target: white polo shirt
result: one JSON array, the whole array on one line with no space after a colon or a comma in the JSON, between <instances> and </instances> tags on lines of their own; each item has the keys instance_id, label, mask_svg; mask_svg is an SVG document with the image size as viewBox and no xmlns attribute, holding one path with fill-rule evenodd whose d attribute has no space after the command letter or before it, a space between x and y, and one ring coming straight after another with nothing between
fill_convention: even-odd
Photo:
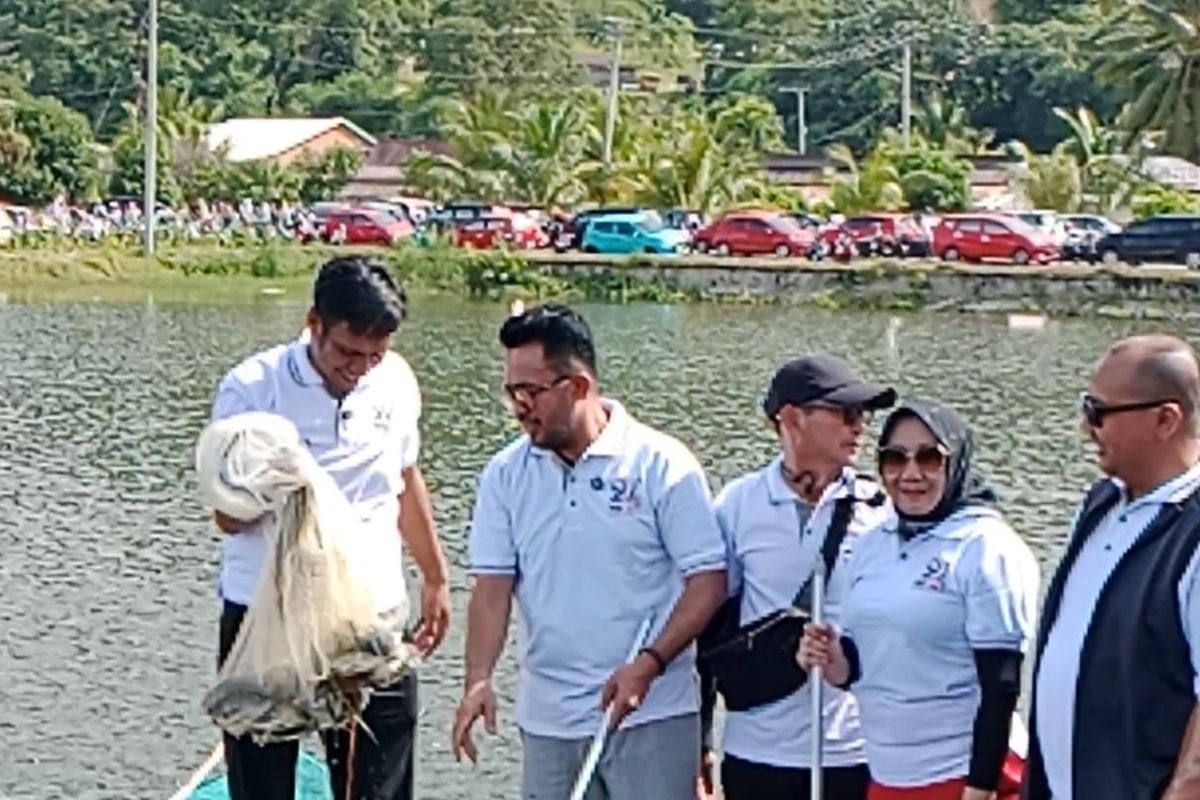
<instances>
[{"instance_id":1,"label":"white polo shirt","mask_svg":"<svg viewBox=\"0 0 1200 800\"><path fill-rule=\"evenodd\" d=\"M740 619L744 624L790 605L801 585L809 579L819 558L838 498L852 494L864 501L876 495L877 487L848 469L828 487L814 507L802 501L787 485L781 473L781 458L776 458L767 466L731 482L719 495L715 506L728 551L730 596L742 592ZM804 768L811 767L811 695L806 687L773 703L727 714L722 740L725 753L751 762L783 767ZM840 767L865 763L866 755L856 702L851 694L827 686L823 693L824 766ZM856 539L888 518L888 506L857 502L834 568L826 586L825 616L836 625L849 581L849 561Z\"/></svg>"},{"instance_id":2,"label":"white polo shirt","mask_svg":"<svg viewBox=\"0 0 1200 800\"><path fill-rule=\"evenodd\" d=\"M520 677L516 715L518 725L528 734L576 740L592 736L601 720L599 707L602 687L614 671L622 665L644 619L652 615L651 641L663 628L680 597L685 576L725 569L725 552L704 473L694 455L678 441L634 420L620 404L605 400L610 419L601 434L573 468L522 436L496 455L482 472L469 540L470 571L474 575L514 575L519 618ZM699 711L699 690L692 647L681 653L653 683L641 707L623 720L624 728Z\"/></svg>"},{"instance_id":3,"label":"white polo shirt","mask_svg":"<svg viewBox=\"0 0 1200 800\"><path fill-rule=\"evenodd\" d=\"M1084 544L1066 580L1059 611L1047 638L1035 676L1039 708L1036 720L1037 732L1052 797L1070 800L1072 793L1073 744L1076 694L1081 654L1096 606L1104 586L1121 560L1158 514L1164 504L1182 501L1200 487L1200 469L1198 465L1138 499L1128 502L1122 497ZM1183 575L1177 590L1185 636L1190 646L1196 693L1200 698L1200 593L1197 589L1200 561L1199 551Z\"/></svg>"},{"instance_id":4,"label":"white polo shirt","mask_svg":"<svg viewBox=\"0 0 1200 800\"><path fill-rule=\"evenodd\" d=\"M370 589L378 610L408 613L402 561L402 543L398 527L399 495L404 491L403 470L416 464L420 447L419 422L421 399L417 381L409 365L398 353L390 352L358 382L354 390L339 400L331 395L308 357L306 335L295 341L258 353L231 370L219 385L211 413L214 420L249 411L268 411L291 419L316 461L330 473L364 523L362 530L374 540ZM254 529L224 536L219 594L228 601L248 606L252 601L267 548L263 532Z\"/></svg>"},{"instance_id":5,"label":"white polo shirt","mask_svg":"<svg viewBox=\"0 0 1200 800\"><path fill-rule=\"evenodd\" d=\"M842 617L847 634L855 640L861 659L862 679L853 686L867 739L868 762L873 778L888 787L916 787L961 777L969 772L973 725L981 697L973 649L1025 650L1034 633L1040 574L1032 552L995 509L971 506L906 542L898 535L896 518L859 539L850 570L851 584Z\"/></svg>"}]
</instances>

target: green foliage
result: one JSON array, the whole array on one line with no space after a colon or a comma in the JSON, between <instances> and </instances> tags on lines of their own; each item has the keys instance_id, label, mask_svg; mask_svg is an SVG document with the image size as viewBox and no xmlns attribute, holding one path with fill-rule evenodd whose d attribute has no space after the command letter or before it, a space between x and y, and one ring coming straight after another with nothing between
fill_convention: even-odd
<instances>
[{"instance_id":1,"label":"green foliage","mask_svg":"<svg viewBox=\"0 0 1200 800\"><path fill-rule=\"evenodd\" d=\"M945 212L966 210L971 199L969 179L972 167L969 163L944 150L924 147L918 147L897 154L894 160L908 208Z\"/></svg>"},{"instance_id":2,"label":"green foliage","mask_svg":"<svg viewBox=\"0 0 1200 800\"><path fill-rule=\"evenodd\" d=\"M1141 189L1133 199L1133 209L1136 216L1142 218L1158 214L1185 213L1191 214L1200 213L1200 201L1192 194L1175 189L1156 185L1150 185Z\"/></svg>"},{"instance_id":3,"label":"green foliage","mask_svg":"<svg viewBox=\"0 0 1200 800\"><path fill-rule=\"evenodd\" d=\"M51 98L22 97L10 102L0 102L0 195L26 202L46 202L61 194L76 200L86 201L95 197L99 179L99 158L85 118Z\"/></svg>"}]
</instances>

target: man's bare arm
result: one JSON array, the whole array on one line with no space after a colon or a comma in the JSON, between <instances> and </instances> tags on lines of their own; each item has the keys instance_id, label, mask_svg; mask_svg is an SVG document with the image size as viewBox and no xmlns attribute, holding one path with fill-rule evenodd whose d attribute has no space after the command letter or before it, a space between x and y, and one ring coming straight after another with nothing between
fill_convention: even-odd
<instances>
[{"instance_id":1,"label":"man's bare arm","mask_svg":"<svg viewBox=\"0 0 1200 800\"><path fill-rule=\"evenodd\" d=\"M422 575L420 619L416 639L417 646L423 653L430 653L442 643L450 622L450 603L447 562L438 538L428 489L420 469L415 465L402 471L406 489L400 496L400 512L398 522L400 533Z\"/></svg>"},{"instance_id":2,"label":"man's bare arm","mask_svg":"<svg viewBox=\"0 0 1200 800\"><path fill-rule=\"evenodd\" d=\"M213 515L216 526L225 534L237 534L257 526L260 522L261 518L253 520L242 520L228 515L220 511L214 510Z\"/></svg>"},{"instance_id":3,"label":"man's bare arm","mask_svg":"<svg viewBox=\"0 0 1200 800\"><path fill-rule=\"evenodd\" d=\"M1176 762L1174 774L1166 792L1161 800L1195 800L1200 797L1200 705L1193 710L1184 740Z\"/></svg>"},{"instance_id":4,"label":"man's bare arm","mask_svg":"<svg viewBox=\"0 0 1200 800\"><path fill-rule=\"evenodd\" d=\"M503 650L511 613L513 589L515 581L512 576L483 575L475 577L468 609L468 622L466 646L466 683L468 687L481 681L490 681L496 664Z\"/></svg>"}]
</instances>

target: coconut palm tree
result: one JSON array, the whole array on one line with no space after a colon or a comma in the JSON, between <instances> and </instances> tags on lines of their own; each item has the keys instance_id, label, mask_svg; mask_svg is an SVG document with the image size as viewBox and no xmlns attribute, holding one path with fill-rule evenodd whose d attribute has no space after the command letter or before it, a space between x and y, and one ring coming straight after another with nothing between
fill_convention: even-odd
<instances>
[{"instance_id":1,"label":"coconut palm tree","mask_svg":"<svg viewBox=\"0 0 1200 800\"><path fill-rule=\"evenodd\" d=\"M1035 154L1023 142L1013 142L1011 147L1024 163L1018 178L1019 183L1033 207L1064 212L1072 212L1080 209L1083 197L1083 174L1081 168L1068 148L1061 144L1050 153L1045 155Z\"/></svg>"},{"instance_id":2,"label":"coconut palm tree","mask_svg":"<svg viewBox=\"0 0 1200 800\"><path fill-rule=\"evenodd\" d=\"M966 110L960 105L944 97L940 92L932 91L921 98L913 114L914 131L931 147L962 155L970 155L986 152L993 139L994 132L989 129L979 129L971 126Z\"/></svg>"}]
</instances>

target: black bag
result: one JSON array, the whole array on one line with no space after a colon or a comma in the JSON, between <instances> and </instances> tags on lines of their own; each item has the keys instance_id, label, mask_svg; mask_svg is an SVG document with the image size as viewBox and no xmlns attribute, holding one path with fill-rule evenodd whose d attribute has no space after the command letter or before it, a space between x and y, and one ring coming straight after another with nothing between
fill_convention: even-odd
<instances>
[{"instance_id":1,"label":"black bag","mask_svg":"<svg viewBox=\"0 0 1200 800\"><path fill-rule=\"evenodd\" d=\"M729 711L741 711L778 700L795 692L806 683L807 673L797 664L796 655L803 628L811 616L805 609L812 579L811 574L798 591L788 608L777 610L745 625L740 624L741 594L727 599L698 641L698 666L702 676L711 679ZM821 552L827 575L831 573L851 521L855 497L850 495L837 499Z\"/></svg>"}]
</instances>

